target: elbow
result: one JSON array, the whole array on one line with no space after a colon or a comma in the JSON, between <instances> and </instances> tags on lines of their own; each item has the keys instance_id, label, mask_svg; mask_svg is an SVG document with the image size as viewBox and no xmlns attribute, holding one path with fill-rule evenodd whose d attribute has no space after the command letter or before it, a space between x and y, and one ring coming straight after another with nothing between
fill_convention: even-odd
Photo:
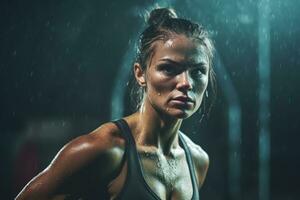
<instances>
[{"instance_id":1,"label":"elbow","mask_svg":"<svg viewBox=\"0 0 300 200\"><path fill-rule=\"evenodd\" d=\"M30 185L26 185L15 198L15 200L50 200L42 191L35 186Z\"/></svg>"}]
</instances>

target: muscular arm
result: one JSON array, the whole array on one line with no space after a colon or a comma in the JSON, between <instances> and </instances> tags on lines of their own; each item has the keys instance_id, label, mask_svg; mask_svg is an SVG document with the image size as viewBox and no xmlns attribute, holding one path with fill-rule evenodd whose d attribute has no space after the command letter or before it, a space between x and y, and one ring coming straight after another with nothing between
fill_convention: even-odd
<instances>
[{"instance_id":1,"label":"muscular arm","mask_svg":"<svg viewBox=\"0 0 300 200\"><path fill-rule=\"evenodd\" d=\"M209 165L209 158L207 153L198 145L194 143L191 139L184 135L185 140L189 146L192 156L193 161L195 165L199 189L201 188L205 180Z\"/></svg>"},{"instance_id":2,"label":"muscular arm","mask_svg":"<svg viewBox=\"0 0 300 200\"><path fill-rule=\"evenodd\" d=\"M207 154L201 147L197 145L193 151L194 151L193 159L194 161L197 174L198 180L198 185L199 189L201 188L205 180L209 165L209 158Z\"/></svg>"},{"instance_id":3,"label":"muscular arm","mask_svg":"<svg viewBox=\"0 0 300 200\"><path fill-rule=\"evenodd\" d=\"M99 181L96 183L104 185L118 169L120 166L123 154L123 142L122 138L118 137L116 133L116 127L112 124L107 124L90 134L79 137L73 140L67 144L61 149L47 168L31 180L24 188L16 198L16 200L25 200L29 199L32 200L39 199L37 200L63 199L67 195L80 188L90 188L87 185L94 181Z\"/></svg>"}]
</instances>

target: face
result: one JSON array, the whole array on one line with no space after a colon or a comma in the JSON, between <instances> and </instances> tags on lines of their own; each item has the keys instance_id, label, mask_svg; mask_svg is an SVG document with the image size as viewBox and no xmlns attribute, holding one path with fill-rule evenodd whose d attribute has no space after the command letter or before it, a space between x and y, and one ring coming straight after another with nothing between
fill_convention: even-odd
<instances>
[{"instance_id":1,"label":"face","mask_svg":"<svg viewBox=\"0 0 300 200\"><path fill-rule=\"evenodd\" d=\"M147 69L144 73L146 91L144 102L150 104L155 110L159 112L175 118L187 118L197 111L201 104L203 96L208 84L209 60L204 48L195 40L182 35L175 35L166 41L162 41L160 40L155 42L152 57L149 58Z\"/></svg>"}]
</instances>

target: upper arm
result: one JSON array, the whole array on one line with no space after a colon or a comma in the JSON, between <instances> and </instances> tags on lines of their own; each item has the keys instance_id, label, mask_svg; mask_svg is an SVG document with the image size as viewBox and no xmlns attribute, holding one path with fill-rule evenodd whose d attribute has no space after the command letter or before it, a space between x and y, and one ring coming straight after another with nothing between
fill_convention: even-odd
<instances>
[{"instance_id":1,"label":"upper arm","mask_svg":"<svg viewBox=\"0 0 300 200\"><path fill-rule=\"evenodd\" d=\"M69 187L75 187L74 177L78 178L83 171L90 173L90 170L84 170L91 166L97 166L98 169L96 174L89 174L93 178L98 178L104 181L108 178L121 160L119 157L122 157L122 151L116 145L113 135L109 133L112 129L108 130L101 128L95 133L93 133L76 138L64 146L57 154L49 166L30 181L24 188L16 198L17 200L26 199L50 199L60 194L64 195ZM85 173L84 176L88 174Z\"/></svg>"},{"instance_id":2,"label":"upper arm","mask_svg":"<svg viewBox=\"0 0 300 200\"><path fill-rule=\"evenodd\" d=\"M198 145L196 144L189 138L183 134L184 138L188 145L189 146L193 161L195 165L195 169L197 177L198 185L199 189L201 188L205 180L209 165L209 157L207 153Z\"/></svg>"},{"instance_id":3,"label":"upper arm","mask_svg":"<svg viewBox=\"0 0 300 200\"><path fill-rule=\"evenodd\" d=\"M207 173L209 165L209 157L207 153L199 146L197 145L193 151L194 151L193 159L194 161L197 174L198 179L198 183L199 189L201 188L205 180Z\"/></svg>"}]
</instances>

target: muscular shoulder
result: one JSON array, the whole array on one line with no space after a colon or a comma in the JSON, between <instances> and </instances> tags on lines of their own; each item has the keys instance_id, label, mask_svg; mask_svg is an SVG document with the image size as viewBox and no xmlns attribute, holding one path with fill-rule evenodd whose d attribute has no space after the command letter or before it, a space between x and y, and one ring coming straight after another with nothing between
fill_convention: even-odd
<instances>
[{"instance_id":1,"label":"muscular shoulder","mask_svg":"<svg viewBox=\"0 0 300 200\"><path fill-rule=\"evenodd\" d=\"M100 159L104 165L107 163L113 162L118 160L118 157L122 156L124 145L124 139L120 136L118 128L112 123L106 123L101 126L92 132L74 139L64 146L59 152L55 158L52 162L50 166L54 168L57 162L60 165L71 165L64 168L71 169L75 171L79 168L83 167L96 160Z\"/></svg>"},{"instance_id":2,"label":"muscular shoulder","mask_svg":"<svg viewBox=\"0 0 300 200\"><path fill-rule=\"evenodd\" d=\"M195 166L197 174L198 180L198 184L199 188L203 185L207 172L209 165L209 157L207 153L198 145L194 143L191 139L184 134L182 134L182 135L188 146L190 150Z\"/></svg>"},{"instance_id":3,"label":"muscular shoulder","mask_svg":"<svg viewBox=\"0 0 300 200\"><path fill-rule=\"evenodd\" d=\"M54 197L59 194L66 194L72 191L77 191L78 186L83 187L89 184L82 185L81 181L85 179L90 181L95 180L100 180L99 184L105 184L118 169L121 163L124 152L124 140L119 134L118 128L113 123L108 123L103 125L91 133L76 138L64 146L57 154L49 166L30 181L24 188L17 197L17 199L50 199L50 197Z\"/></svg>"}]
</instances>

